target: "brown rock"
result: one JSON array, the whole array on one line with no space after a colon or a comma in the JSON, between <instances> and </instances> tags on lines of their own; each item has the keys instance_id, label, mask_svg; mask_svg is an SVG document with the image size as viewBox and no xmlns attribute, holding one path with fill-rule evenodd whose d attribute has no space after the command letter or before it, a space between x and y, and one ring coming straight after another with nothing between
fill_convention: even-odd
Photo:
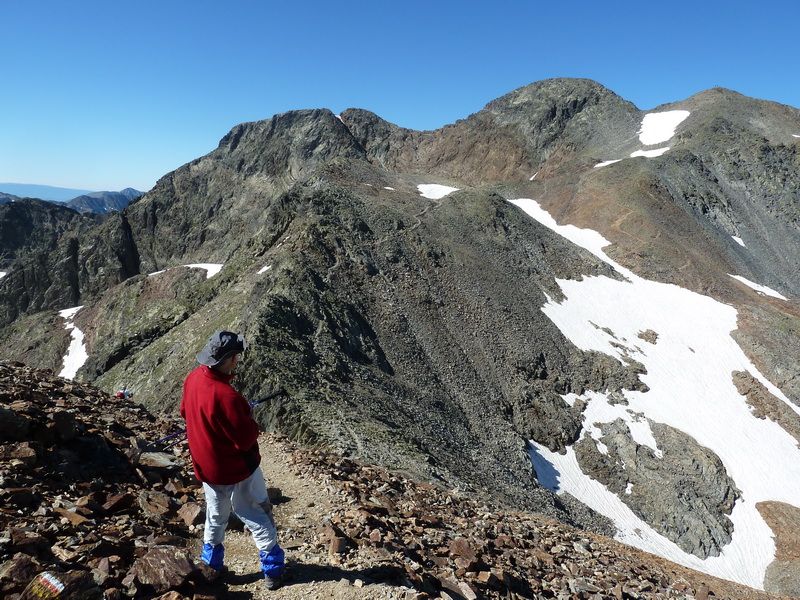
<instances>
[{"instance_id":1,"label":"brown rock","mask_svg":"<svg viewBox=\"0 0 800 600\"><path fill-rule=\"evenodd\" d=\"M476 592L467 583L458 581L452 577L440 577L439 581L443 589L451 591L467 600L476 600L478 596Z\"/></svg>"},{"instance_id":2,"label":"brown rock","mask_svg":"<svg viewBox=\"0 0 800 600\"><path fill-rule=\"evenodd\" d=\"M58 545L53 545L51 550L54 556L65 562L73 561L78 555L78 553Z\"/></svg>"},{"instance_id":3,"label":"brown rock","mask_svg":"<svg viewBox=\"0 0 800 600\"><path fill-rule=\"evenodd\" d=\"M477 565L477 561L469 558L460 557L456 557L454 562L458 570L462 572L470 571L474 570Z\"/></svg>"},{"instance_id":4,"label":"brown rock","mask_svg":"<svg viewBox=\"0 0 800 600\"><path fill-rule=\"evenodd\" d=\"M477 557L475 552L467 539L463 537L459 537L450 542L449 547L449 551L451 555L474 561Z\"/></svg>"},{"instance_id":5,"label":"brown rock","mask_svg":"<svg viewBox=\"0 0 800 600\"><path fill-rule=\"evenodd\" d=\"M656 344L658 337L658 333L651 329L646 329L648 330L638 332L638 337L652 344Z\"/></svg>"},{"instance_id":6,"label":"brown rock","mask_svg":"<svg viewBox=\"0 0 800 600\"><path fill-rule=\"evenodd\" d=\"M477 600L478 596L476 592L471 585L465 582L460 582L458 587L462 596L468 600Z\"/></svg>"},{"instance_id":7,"label":"brown rock","mask_svg":"<svg viewBox=\"0 0 800 600\"><path fill-rule=\"evenodd\" d=\"M330 539L329 550L329 555L334 556L342 554L347 550L348 542L347 538L338 536Z\"/></svg>"},{"instance_id":8,"label":"brown rock","mask_svg":"<svg viewBox=\"0 0 800 600\"><path fill-rule=\"evenodd\" d=\"M16 554L14 557L0 565L0 584L3 590L10 591L14 589L22 589L42 568L38 562L25 554Z\"/></svg>"},{"instance_id":9,"label":"brown rock","mask_svg":"<svg viewBox=\"0 0 800 600\"><path fill-rule=\"evenodd\" d=\"M173 469L178 467L175 456L174 455L162 452L142 452L138 458L138 464L145 467L161 469Z\"/></svg>"},{"instance_id":10,"label":"brown rock","mask_svg":"<svg viewBox=\"0 0 800 600\"><path fill-rule=\"evenodd\" d=\"M11 528L11 540L12 546L28 551L32 551L37 547L43 548L51 546L46 538L35 532L27 529L19 528Z\"/></svg>"},{"instance_id":11,"label":"brown rock","mask_svg":"<svg viewBox=\"0 0 800 600\"><path fill-rule=\"evenodd\" d=\"M621 583L617 583L613 588L611 592L614 598L618 600L622 600L624 596L624 594L623 587Z\"/></svg>"},{"instance_id":12,"label":"brown rock","mask_svg":"<svg viewBox=\"0 0 800 600\"><path fill-rule=\"evenodd\" d=\"M16 461L16 463L26 467L31 467L36 464L38 457L36 448L28 442L11 444L0 446L0 460L12 461Z\"/></svg>"},{"instance_id":13,"label":"brown rock","mask_svg":"<svg viewBox=\"0 0 800 600\"><path fill-rule=\"evenodd\" d=\"M106 511L113 514L114 513L126 510L132 506L134 499L132 495L126 492L127 493L117 494L109 497L105 504L101 507Z\"/></svg>"},{"instance_id":14,"label":"brown rock","mask_svg":"<svg viewBox=\"0 0 800 600\"><path fill-rule=\"evenodd\" d=\"M188 502L181 507L177 512L178 516L180 516L188 527L189 526L196 524L202 521L203 517L203 509L199 504L192 502Z\"/></svg>"},{"instance_id":15,"label":"brown rock","mask_svg":"<svg viewBox=\"0 0 800 600\"><path fill-rule=\"evenodd\" d=\"M55 508L54 511L69 521L72 525L77 526L81 525L89 521L87 518L73 511L61 508Z\"/></svg>"},{"instance_id":16,"label":"brown rock","mask_svg":"<svg viewBox=\"0 0 800 600\"><path fill-rule=\"evenodd\" d=\"M162 594L171 589L179 587L196 569L187 552L181 549L170 546L155 546L144 555L136 560L126 576L125 581L140 585L147 589L152 589L155 593Z\"/></svg>"},{"instance_id":17,"label":"brown rock","mask_svg":"<svg viewBox=\"0 0 800 600\"><path fill-rule=\"evenodd\" d=\"M170 509L170 497L163 493L155 491L145 490L139 493L138 498L138 503L144 514L149 517L158 518L166 514Z\"/></svg>"},{"instance_id":18,"label":"brown rock","mask_svg":"<svg viewBox=\"0 0 800 600\"><path fill-rule=\"evenodd\" d=\"M95 492L81 497L75 502L76 507L85 508L90 508L93 512L96 511L102 507L101 495Z\"/></svg>"},{"instance_id":19,"label":"brown rock","mask_svg":"<svg viewBox=\"0 0 800 600\"><path fill-rule=\"evenodd\" d=\"M186 596L176 591L170 591L154 599L155 600L188 600Z\"/></svg>"}]
</instances>

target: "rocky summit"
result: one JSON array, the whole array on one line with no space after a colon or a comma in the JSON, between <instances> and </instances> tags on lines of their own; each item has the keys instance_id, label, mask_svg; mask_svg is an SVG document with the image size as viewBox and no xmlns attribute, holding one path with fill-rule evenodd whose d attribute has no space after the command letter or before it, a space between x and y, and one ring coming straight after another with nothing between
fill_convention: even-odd
<instances>
[{"instance_id":1,"label":"rocky summit","mask_svg":"<svg viewBox=\"0 0 800 600\"><path fill-rule=\"evenodd\" d=\"M433 131L407 130L363 109L293 111L233 127L215 150L162 177L151 191L106 218L43 216L41 206L2 205L2 215L30 214L25 238L0 237L5 259L0 287L0 357L51 370L112 392L126 385L154 413L174 414L182 381L208 336L216 329L241 330L251 343L235 382L248 398L257 399L282 386L287 394L257 409L262 426L307 447L322 448L513 510L534 511L595 534L607 535L698 570L773 592L800 592L800 558L794 524L799 506L800 304L800 110L716 88L645 112L592 80L552 79L516 89L462 120Z\"/></svg>"}]
</instances>

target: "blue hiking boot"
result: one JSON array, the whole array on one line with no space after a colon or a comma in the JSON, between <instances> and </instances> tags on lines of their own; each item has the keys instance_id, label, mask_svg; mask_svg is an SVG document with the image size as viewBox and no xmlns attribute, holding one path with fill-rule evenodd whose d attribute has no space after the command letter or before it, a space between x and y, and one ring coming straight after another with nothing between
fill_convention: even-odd
<instances>
[{"instance_id":1,"label":"blue hiking boot","mask_svg":"<svg viewBox=\"0 0 800 600\"><path fill-rule=\"evenodd\" d=\"M208 543L203 544L200 560L215 570L220 572L223 568L224 556L224 545L221 543L216 545L212 545Z\"/></svg>"},{"instance_id":2,"label":"blue hiking boot","mask_svg":"<svg viewBox=\"0 0 800 600\"><path fill-rule=\"evenodd\" d=\"M285 555L283 550L279 545L275 544L271 550L267 551L261 550L259 554L262 572L265 579L265 584L268 590L273 590L278 588L282 583L285 570Z\"/></svg>"}]
</instances>

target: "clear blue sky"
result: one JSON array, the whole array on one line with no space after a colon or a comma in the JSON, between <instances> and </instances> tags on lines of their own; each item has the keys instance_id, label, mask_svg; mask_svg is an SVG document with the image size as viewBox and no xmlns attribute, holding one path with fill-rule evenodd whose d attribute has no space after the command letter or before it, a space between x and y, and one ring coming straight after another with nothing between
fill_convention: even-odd
<instances>
[{"instance_id":1,"label":"clear blue sky","mask_svg":"<svg viewBox=\"0 0 800 600\"><path fill-rule=\"evenodd\" d=\"M93 189L150 188L161 175L213 149L232 125L295 108L328 107L336 111L352 106L367 108L400 125L420 129L432 129L478 110L488 101L522 85L553 76L591 77L645 109L719 85L750 95L800 107L800 3L769 1L618 2L450 1L269 2L265 0L139 0L134 2L63 0L0 0L0 180Z\"/></svg>"}]
</instances>

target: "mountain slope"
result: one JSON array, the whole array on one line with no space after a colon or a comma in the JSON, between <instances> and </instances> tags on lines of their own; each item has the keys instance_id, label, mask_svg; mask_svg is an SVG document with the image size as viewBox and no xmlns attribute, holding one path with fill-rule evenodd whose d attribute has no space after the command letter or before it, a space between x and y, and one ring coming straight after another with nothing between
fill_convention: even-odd
<instances>
[{"instance_id":1,"label":"mountain slope","mask_svg":"<svg viewBox=\"0 0 800 600\"><path fill-rule=\"evenodd\" d=\"M96 223L91 218L82 218L74 211L62 206L35 199L23 199L17 198L12 202L0 205L0 250L4 266L12 263L17 256L38 251L49 252L56 249L64 234L79 223L88 227Z\"/></svg>"},{"instance_id":2,"label":"mountain slope","mask_svg":"<svg viewBox=\"0 0 800 600\"><path fill-rule=\"evenodd\" d=\"M324 445L485 497L625 538L633 518L655 549L694 566L756 585L789 590L799 578L770 545L774 534L782 548L793 544L782 505L800 506L800 493L793 488L800 375L797 206L800 174L797 158L800 112L716 89L645 114L593 81L560 79L532 84L498 99L473 116L433 132L416 132L395 126L366 111L295 111L233 128L215 151L169 174L138 201L76 239L63 238L54 252L25 252L0 286L6 340L31 327L25 352L34 360L51 360L65 341L55 309L86 304L70 322L84 331L89 358L78 374L109 389L131 384L145 403L170 411L196 352L215 328L241 329L253 342L238 383L251 398L284 384L289 397L258 415L263 424L309 444ZM701 429L705 419L684 420L696 407L708 408L707 419L737 426L724 434L753 440L749 456L780 456L762 490L754 493L754 465L743 468L728 445ZM729 552L742 547L742 510L757 531L759 558L738 572ZM529 463L528 447L535 448L538 482ZM54 292L64 280L72 282L69 294ZM687 366L669 371L676 363L675 347ZM38 318L47 328L24 325Z\"/></svg>"}]
</instances>

